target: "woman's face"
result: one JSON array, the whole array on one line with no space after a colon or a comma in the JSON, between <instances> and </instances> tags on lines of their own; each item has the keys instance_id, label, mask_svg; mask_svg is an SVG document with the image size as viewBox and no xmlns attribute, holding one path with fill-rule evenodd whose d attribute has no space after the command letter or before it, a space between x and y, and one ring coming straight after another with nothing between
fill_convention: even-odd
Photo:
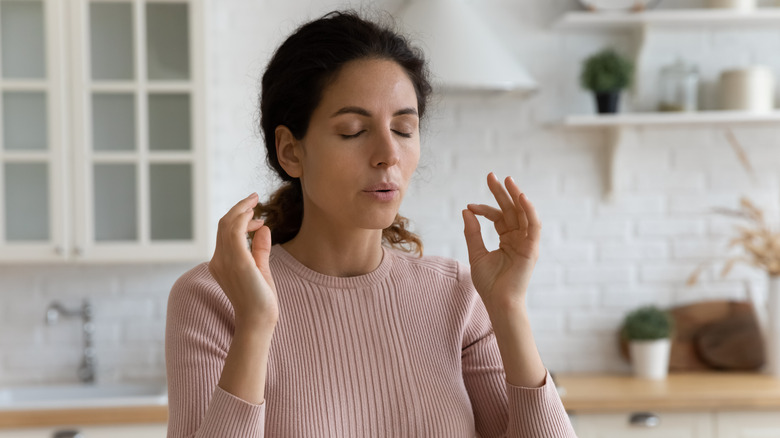
<instances>
[{"instance_id":1,"label":"woman's face","mask_svg":"<svg viewBox=\"0 0 780 438\"><path fill-rule=\"evenodd\" d=\"M368 229L384 229L392 224L411 177L418 164L420 152L419 121L415 89L402 67L393 61L378 59L368 59L348 62L325 89L320 103L313 113L307 133L301 142L301 180L304 197L305 219L325 220L329 225Z\"/></svg>"}]
</instances>

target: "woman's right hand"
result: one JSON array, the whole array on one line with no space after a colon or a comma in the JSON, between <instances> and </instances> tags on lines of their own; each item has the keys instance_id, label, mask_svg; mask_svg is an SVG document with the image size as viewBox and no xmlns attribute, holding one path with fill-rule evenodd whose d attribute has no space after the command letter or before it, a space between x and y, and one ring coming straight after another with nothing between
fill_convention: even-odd
<instances>
[{"instance_id":1,"label":"woman's right hand","mask_svg":"<svg viewBox=\"0 0 780 438\"><path fill-rule=\"evenodd\" d=\"M221 218L218 225L216 248L208 267L211 274L221 287L233 306L235 315L237 329L244 327L272 331L278 320L279 313L277 296L269 265L269 257L271 246L271 232L261 219L253 219L253 208L258 204L258 195L254 193L248 197L240 201ZM247 233L255 231L251 246L251 252L247 247Z\"/></svg>"}]
</instances>

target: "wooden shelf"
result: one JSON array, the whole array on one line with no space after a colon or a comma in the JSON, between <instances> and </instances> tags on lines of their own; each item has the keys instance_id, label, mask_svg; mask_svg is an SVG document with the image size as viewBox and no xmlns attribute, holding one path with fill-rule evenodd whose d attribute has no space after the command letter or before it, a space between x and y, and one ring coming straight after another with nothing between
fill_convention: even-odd
<instances>
[{"instance_id":1,"label":"wooden shelf","mask_svg":"<svg viewBox=\"0 0 780 438\"><path fill-rule=\"evenodd\" d=\"M612 128L646 126L657 126L680 125L688 126L701 125L742 124L765 123L780 123L780 111L761 113L755 113L740 111L701 111L688 113L633 113L613 114L571 115L566 117L562 124L567 127L598 128Z\"/></svg>"},{"instance_id":2,"label":"wooden shelf","mask_svg":"<svg viewBox=\"0 0 780 438\"><path fill-rule=\"evenodd\" d=\"M562 16L554 25L554 29L565 30L572 30L614 28L623 28L628 29L643 26L689 26L714 27L767 25L780 26L780 8L760 8L750 12L742 12L720 9L703 9L671 9L651 10L639 13L621 12L569 12Z\"/></svg>"}]
</instances>

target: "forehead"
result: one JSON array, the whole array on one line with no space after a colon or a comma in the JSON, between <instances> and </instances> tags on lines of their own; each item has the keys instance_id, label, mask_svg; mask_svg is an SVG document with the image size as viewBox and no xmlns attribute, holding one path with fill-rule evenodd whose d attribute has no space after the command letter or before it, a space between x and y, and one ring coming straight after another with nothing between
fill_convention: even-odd
<instances>
[{"instance_id":1,"label":"forehead","mask_svg":"<svg viewBox=\"0 0 780 438\"><path fill-rule=\"evenodd\" d=\"M344 65L331 82L325 87L320 107L326 111L331 110L335 111L344 106L358 106L371 110L377 110L386 109L393 112L401 107L408 107L417 108L417 99L413 84L402 67L394 61L383 59L365 59L350 62Z\"/></svg>"}]
</instances>

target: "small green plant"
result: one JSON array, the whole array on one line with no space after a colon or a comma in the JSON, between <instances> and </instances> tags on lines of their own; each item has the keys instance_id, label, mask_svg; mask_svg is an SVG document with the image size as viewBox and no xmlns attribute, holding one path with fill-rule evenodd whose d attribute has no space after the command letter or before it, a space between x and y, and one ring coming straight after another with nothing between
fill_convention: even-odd
<instances>
[{"instance_id":1,"label":"small green plant","mask_svg":"<svg viewBox=\"0 0 780 438\"><path fill-rule=\"evenodd\" d=\"M630 86L632 81L634 66L631 60L617 53L614 49L609 48L601 51L591 56L584 61L584 67L580 79L583 87L596 93L602 93L615 92Z\"/></svg>"},{"instance_id":2,"label":"small green plant","mask_svg":"<svg viewBox=\"0 0 780 438\"><path fill-rule=\"evenodd\" d=\"M621 332L621 336L627 340L654 340L658 339L669 338L674 328L674 321L672 317L668 312L651 305L642 307L629 313L625 318Z\"/></svg>"}]
</instances>

